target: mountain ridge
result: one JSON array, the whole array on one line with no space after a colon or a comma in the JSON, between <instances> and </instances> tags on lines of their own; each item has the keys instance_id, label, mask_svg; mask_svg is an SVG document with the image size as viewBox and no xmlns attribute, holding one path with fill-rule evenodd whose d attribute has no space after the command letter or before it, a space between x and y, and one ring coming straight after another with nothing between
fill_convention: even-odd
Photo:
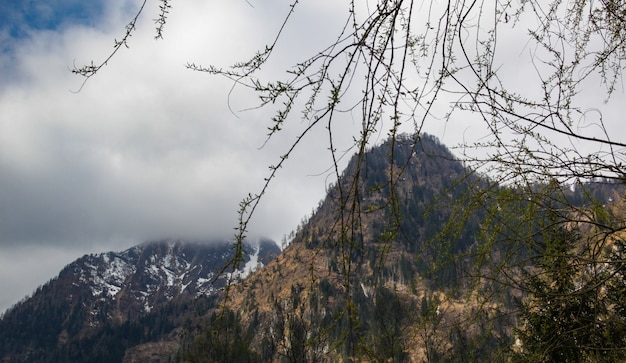
<instances>
[{"instance_id":1,"label":"mountain ridge","mask_svg":"<svg viewBox=\"0 0 626 363\"><path fill-rule=\"evenodd\" d=\"M0 320L0 362L21 361L19 357L27 356L29 361L35 353L54 349L93 337L112 327L131 324L172 303L189 301L218 295L228 282L225 276L216 275L232 256L229 242L202 243L179 240L160 240L144 242L120 252L107 252L84 255L62 269L56 277L40 287L28 298L8 309ZM274 241L262 239L254 243L246 243L245 263L233 278L238 279L245 277L258 267L267 263L281 252ZM22 353L15 357L7 353L20 344Z\"/></svg>"}]
</instances>

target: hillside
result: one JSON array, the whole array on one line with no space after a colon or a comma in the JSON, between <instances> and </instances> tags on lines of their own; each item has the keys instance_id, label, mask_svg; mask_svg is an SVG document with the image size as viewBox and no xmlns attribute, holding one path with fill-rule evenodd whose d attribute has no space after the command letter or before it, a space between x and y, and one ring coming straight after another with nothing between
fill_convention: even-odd
<instances>
[{"instance_id":1,"label":"hillside","mask_svg":"<svg viewBox=\"0 0 626 363\"><path fill-rule=\"evenodd\" d=\"M601 181L572 187L555 185L533 185L531 189L536 197L544 195L548 202L528 199L525 191L495 185L465 168L437 139L427 135L412 137L404 135L367 151L362 157L352 159L339 182L330 188L328 194L308 221L300 226L292 242L277 259L230 290L226 310L216 311L194 326L184 350L184 361L278 361L301 362L332 361L459 362L508 361L514 357L528 361L515 339L532 326L519 313L537 304L527 298L531 292L548 303L555 298L532 285L552 270L536 254L549 243L560 241L557 224L550 220L529 222L526 218L543 218L554 211L564 222L579 213L585 213L598 203L610 203L621 194L621 186ZM578 254L589 231L569 234L572 247L562 253ZM514 245L523 241L509 238L527 231L532 237L527 246ZM595 316L584 328L593 329L602 319L615 317L609 314ZM582 283L577 273L569 275L572 286ZM594 292L602 285L602 276L590 283ZM474 198L489 190L493 200ZM576 322L565 318L559 329L571 329L567 322ZM549 225L556 233L539 235ZM616 301L606 299L605 304L615 306ZM562 223L573 232L571 222ZM552 202L555 209L546 208Z\"/></svg>"},{"instance_id":2,"label":"hillside","mask_svg":"<svg viewBox=\"0 0 626 363\"><path fill-rule=\"evenodd\" d=\"M307 222L300 226L292 242L276 260L238 284L230 292L228 307L236 314L228 321L243 332L253 330L254 334L237 338L248 343L236 351L250 361L336 361L350 357L375 361L393 358L399 361L445 358L473 355L485 357L501 345L510 343L504 320L478 327L475 323L473 331L461 331L456 323L469 317L463 286L463 274L449 257L474 245L478 229L479 215L469 216L453 239L441 239L454 212L456 202L471 187L483 183L460 164L447 149L431 136L423 135L418 140L405 136L368 150L362 158L353 158L339 182L331 187L326 198ZM195 341L188 350L189 361L212 361L204 358L212 348L211 341L230 340L215 331L215 316L196 326ZM213 357L217 362L234 353L216 349ZM467 344L448 346L451 335ZM499 306L494 314L506 308ZM201 326L211 326L207 332ZM220 326L219 330L234 330Z\"/></svg>"}]
</instances>

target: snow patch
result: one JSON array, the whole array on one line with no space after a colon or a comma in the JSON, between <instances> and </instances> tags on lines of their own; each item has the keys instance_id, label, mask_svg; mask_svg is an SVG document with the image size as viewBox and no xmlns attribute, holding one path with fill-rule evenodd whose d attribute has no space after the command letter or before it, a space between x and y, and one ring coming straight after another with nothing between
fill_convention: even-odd
<instances>
[{"instance_id":1,"label":"snow patch","mask_svg":"<svg viewBox=\"0 0 626 363\"><path fill-rule=\"evenodd\" d=\"M253 247L255 250L254 254L249 256L250 258L244 266L239 276L241 278L245 278L251 274L253 272L259 267L259 259L260 245L258 245Z\"/></svg>"},{"instance_id":2,"label":"snow patch","mask_svg":"<svg viewBox=\"0 0 626 363\"><path fill-rule=\"evenodd\" d=\"M84 263L90 277L81 276L80 281L92 281L91 290L93 296L98 296L103 294L111 298L115 297L122 289L128 277L136 271L136 267L128 263L123 259L116 255L103 254L99 256L101 260L105 262L99 269L96 264Z\"/></svg>"}]
</instances>

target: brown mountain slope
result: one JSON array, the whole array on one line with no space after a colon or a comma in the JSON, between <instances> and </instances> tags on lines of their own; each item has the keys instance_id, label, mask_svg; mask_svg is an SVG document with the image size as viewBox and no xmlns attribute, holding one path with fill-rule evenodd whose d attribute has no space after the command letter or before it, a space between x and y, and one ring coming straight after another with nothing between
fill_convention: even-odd
<instances>
[{"instance_id":1,"label":"brown mountain slope","mask_svg":"<svg viewBox=\"0 0 626 363\"><path fill-rule=\"evenodd\" d=\"M401 137L370 150L361 158L353 158L339 182L330 189L328 195L308 221L300 227L293 240L280 256L262 269L229 289L226 307L236 313L243 330L252 329L255 333L249 337L251 350L259 353L260 360L335 361L351 358L373 361L395 357L400 361L408 360L417 361L468 354L467 345L450 345L450 337L471 342L473 354L485 353L489 344L497 348L498 338L507 344L504 328L492 329L493 324L473 325L472 329L459 330L460 323L476 318L472 314L475 307L465 305L470 301L479 304L478 299L466 299L467 291L459 289L461 273L444 257L472 245L477 221L469 219L463 222L469 227L460 229L456 239L434 244L432 238L441 233L454 210L453 202L464 193L464 189L480 181L470 175L436 139L426 135L419 138ZM493 305L494 313L482 320L489 320L503 307ZM443 265L436 272L430 267L435 261ZM212 335L205 340L219 339ZM195 357L202 357L201 349Z\"/></svg>"},{"instance_id":2,"label":"brown mountain slope","mask_svg":"<svg viewBox=\"0 0 626 363\"><path fill-rule=\"evenodd\" d=\"M236 336L247 343L237 349L250 361L445 361L449 362L508 361L514 357L529 358L515 341L516 336L535 334L534 326L523 322L536 316L538 327L545 326L542 314L526 314L523 321L517 320L526 307L536 310L537 303L528 296L550 305L555 296L546 295L544 287L554 285L543 277L553 273L541 256L550 260L553 253L546 246L568 242L572 248L563 251L575 262L583 242L592 237L589 220L574 228L569 220L583 220L575 215L616 214L613 207L593 207L593 203L614 201L615 186L594 183L570 190L558 185L533 185L531 191L538 200L527 197L525 191L495 186L469 172L434 138L425 136L413 138L405 136L387 142L352 160L339 182L330 188L328 195L308 221L300 226L292 242L274 262L230 288L225 308L233 313L231 320L215 318L204 323L213 333L195 335L203 349L196 350L191 361L209 361L217 354L235 354L216 350L209 341L229 342ZM580 330L587 332L607 317L611 323L620 321L615 307L621 305L616 296L603 302L609 314L596 315ZM603 267L590 282L597 283L588 290L602 293L600 286L610 280L609 286L621 286L612 268ZM581 275L589 276L583 265L570 265L566 283L574 287L582 282ZM581 321L573 316L555 324L557 329L573 329ZM491 188L489 200L466 199L469 193L479 193L484 188ZM580 308L592 314L597 305L584 303ZM241 334L221 338L220 332L238 330ZM535 336L552 337L551 331L540 331ZM520 239L526 232L531 238L527 241ZM551 311L562 315L568 309ZM578 298L573 290L567 297ZM616 331L611 325L605 332ZM493 237L493 242L479 240ZM612 232L615 239L621 234Z\"/></svg>"}]
</instances>

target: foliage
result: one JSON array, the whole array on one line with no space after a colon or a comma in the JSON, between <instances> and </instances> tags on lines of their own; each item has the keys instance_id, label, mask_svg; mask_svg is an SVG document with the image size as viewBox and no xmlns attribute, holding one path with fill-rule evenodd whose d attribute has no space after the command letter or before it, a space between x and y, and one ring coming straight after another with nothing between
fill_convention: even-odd
<instances>
[{"instance_id":1,"label":"foliage","mask_svg":"<svg viewBox=\"0 0 626 363\"><path fill-rule=\"evenodd\" d=\"M369 328L369 341L366 345L366 354L373 361L384 362L382 361L403 362L408 361L407 343L408 333L412 325L411 313L416 308L402 302L399 296L393 292L381 287L376 290L374 298L374 302L368 320L371 322Z\"/></svg>"},{"instance_id":2,"label":"foliage","mask_svg":"<svg viewBox=\"0 0 626 363\"><path fill-rule=\"evenodd\" d=\"M183 354L185 361L200 362L261 362L260 357L250 349L250 345L254 332L245 330L241 323L241 317L236 313L229 310L224 310L219 315L214 312L207 323L208 328L204 330L203 334L196 336L194 344Z\"/></svg>"},{"instance_id":3,"label":"foliage","mask_svg":"<svg viewBox=\"0 0 626 363\"><path fill-rule=\"evenodd\" d=\"M594 235L588 244L580 244L585 238L577 225L557 223L561 217L548 210L545 220L539 220L540 233L537 245L537 260L531 268L525 269L523 283L528 295L521 305L522 324L517 330L517 337L522 343L518 356L521 361L560 362L617 362L624 356L622 351L625 344L626 330L625 317L623 313L624 301L618 298L626 293L626 286L623 274L624 269L623 250L623 240L601 241ZM593 248L597 257L592 259L587 248Z\"/></svg>"}]
</instances>

